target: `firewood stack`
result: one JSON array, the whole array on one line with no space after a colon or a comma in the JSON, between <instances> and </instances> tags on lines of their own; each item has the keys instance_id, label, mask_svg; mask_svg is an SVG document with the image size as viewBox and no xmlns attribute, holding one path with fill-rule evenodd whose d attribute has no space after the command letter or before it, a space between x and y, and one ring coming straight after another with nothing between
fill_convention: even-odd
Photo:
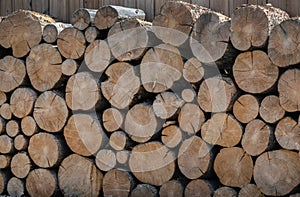
<instances>
[{"instance_id":1,"label":"firewood stack","mask_svg":"<svg viewBox=\"0 0 300 197\"><path fill-rule=\"evenodd\" d=\"M15 196L155 196L282 196L292 194L298 195L300 180L300 66L300 19L290 19L287 13L271 6L244 5L234 10L231 18L203 7L183 2L170 1L164 4L152 23L144 21L145 14L142 10L117 6L106 6L97 10L79 9L73 15L72 24L59 23L46 16L28 11L18 11L4 18L0 25L0 194Z\"/></svg>"}]
</instances>

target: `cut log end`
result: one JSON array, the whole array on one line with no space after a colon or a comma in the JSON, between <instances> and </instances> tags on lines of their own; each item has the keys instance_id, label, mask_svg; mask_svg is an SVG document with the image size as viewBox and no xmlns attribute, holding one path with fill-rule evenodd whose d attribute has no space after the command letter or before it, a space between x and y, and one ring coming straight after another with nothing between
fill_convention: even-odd
<instances>
[{"instance_id":1,"label":"cut log end","mask_svg":"<svg viewBox=\"0 0 300 197\"><path fill-rule=\"evenodd\" d=\"M256 118L259 112L259 104L257 98L249 94L244 94L236 100L233 106L233 113L236 118L241 122L243 123L247 123Z\"/></svg>"}]
</instances>

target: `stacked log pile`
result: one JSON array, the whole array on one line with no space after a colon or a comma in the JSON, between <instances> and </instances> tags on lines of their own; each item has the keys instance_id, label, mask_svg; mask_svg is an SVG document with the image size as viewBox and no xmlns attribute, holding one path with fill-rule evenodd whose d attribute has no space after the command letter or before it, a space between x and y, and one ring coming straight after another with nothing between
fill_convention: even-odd
<instances>
[{"instance_id":1,"label":"stacked log pile","mask_svg":"<svg viewBox=\"0 0 300 197\"><path fill-rule=\"evenodd\" d=\"M0 194L16 196L163 196L271 196L298 195L300 180L300 46L299 41L300 19L290 19L286 12L270 6L245 5L234 10L232 18L197 5L171 1L163 5L159 14L152 23L144 21L145 14L142 10L117 6L106 6L97 10L79 9L73 15L72 24L58 23L45 16L22 10L5 17L0 24Z\"/></svg>"}]
</instances>

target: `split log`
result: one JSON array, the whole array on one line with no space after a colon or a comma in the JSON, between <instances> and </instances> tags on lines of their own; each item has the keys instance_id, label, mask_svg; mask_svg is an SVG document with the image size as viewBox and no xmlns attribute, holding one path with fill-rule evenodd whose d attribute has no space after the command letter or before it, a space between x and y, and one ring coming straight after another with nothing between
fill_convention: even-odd
<instances>
[{"instance_id":1,"label":"split log","mask_svg":"<svg viewBox=\"0 0 300 197\"><path fill-rule=\"evenodd\" d=\"M187 185L184 192L184 196L195 197L211 197L213 193L214 189L213 187L208 181L199 179L195 179L195 180L190 181Z\"/></svg>"},{"instance_id":2,"label":"split log","mask_svg":"<svg viewBox=\"0 0 300 197\"><path fill-rule=\"evenodd\" d=\"M6 127L6 134L11 137L13 138L19 134L20 130L18 122L15 120L11 120L7 122Z\"/></svg>"},{"instance_id":3,"label":"split log","mask_svg":"<svg viewBox=\"0 0 300 197\"><path fill-rule=\"evenodd\" d=\"M138 184L131 192L130 197L138 197L143 196L156 197L158 196L158 192L156 188L154 186L147 184Z\"/></svg>"},{"instance_id":4,"label":"split log","mask_svg":"<svg viewBox=\"0 0 300 197\"><path fill-rule=\"evenodd\" d=\"M118 110L114 108L109 108L105 110L102 115L102 119L103 125L106 130L106 131L111 132L115 131L121 128L121 127L123 123L123 114Z\"/></svg>"},{"instance_id":5,"label":"split log","mask_svg":"<svg viewBox=\"0 0 300 197\"><path fill-rule=\"evenodd\" d=\"M236 82L239 87L246 92L255 94L262 93L270 90L274 86L279 74L278 67L273 64L265 52L258 50L257 50L250 52L252 51L242 53L237 57L233 66L233 75ZM257 37L259 36L254 36Z\"/></svg>"},{"instance_id":6,"label":"split log","mask_svg":"<svg viewBox=\"0 0 300 197\"><path fill-rule=\"evenodd\" d=\"M8 103L3 103L5 104L1 105L0 109L0 113L1 117L5 119L6 120L10 120L12 118L12 114L10 106Z\"/></svg>"},{"instance_id":7,"label":"split log","mask_svg":"<svg viewBox=\"0 0 300 197\"><path fill-rule=\"evenodd\" d=\"M101 99L100 92L97 80L93 75L88 72L79 72L69 78L69 79L66 86L66 92L65 97L67 106L72 110L87 110L94 109L99 100Z\"/></svg>"},{"instance_id":8,"label":"split log","mask_svg":"<svg viewBox=\"0 0 300 197\"><path fill-rule=\"evenodd\" d=\"M85 196L89 197L98 196L102 187L103 176L100 170L97 169L93 162L81 156L73 154L64 159L60 165L58 172L58 179L59 187L64 196Z\"/></svg>"},{"instance_id":9,"label":"split log","mask_svg":"<svg viewBox=\"0 0 300 197\"><path fill-rule=\"evenodd\" d=\"M54 88L61 78L62 74L62 68L61 66L62 62L62 58L58 50L53 46L49 44L44 43L36 46L32 48L29 55L26 60L26 67L29 78L32 86L37 90L41 92Z\"/></svg>"},{"instance_id":10,"label":"split log","mask_svg":"<svg viewBox=\"0 0 300 197\"><path fill-rule=\"evenodd\" d=\"M275 136L277 141L282 148L290 150L300 150L300 125L298 121L298 123L293 119L290 117L286 117L284 118L278 122L277 127L276 125Z\"/></svg>"},{"instance_id":11,"label":"split log","mask_svg":"<svg viewBox=\"0 0 300 197\"><path fill-rule=\"evenodd\" d=\"M25 195L25 191L24 184L22 180L15 177L13 177L8 181L7 186L7 191L10 196L23 196Z\"/></svg>"},{"instance_id":12,"label":"split log","mask_svg":"<svg viewBox=\"0 0 300 197\"><path fill-rule=\"evenodd\" d=\"M84 30L92 24L94 23L94 21L97 10L93 9L80 8L73 12L71 19L71 22L74 27L80 30Z\"/></svg>"},{"instance_id":13,"label":"split log","mask_svg":"<svg viewBox=\"0 0 300 197\"><path fill-rule=\"evenodd\" d=\"M61 142L57 139L57 137L51 134L45 133L38 133L31 137L29 142L28 151L30 157L34 163L38 166L42 168L50 168L57 165L61 160L64 152Z\"/></svg>"},{"instance_id":14,"label":"split log","mask_svg":"<svg viewBox=\"0 0 300 197\"><path fill-rule=\"evenodd\" d=\"M100 30L110 29L113 25L119 21L130 18L136 18L142 20L146 19L145 18L145 14L143 10L139 9L130 8L119 6L108 5L103 7L99 8L96 14L94 22L96 27Z\"/></svg>"},{"instance_id":15,"label":"split log","mask_svg":"<svg viewBox=\"0 0 300 197\"><path fill-rule=\"evenodd\" d=\"M218 188L218 189L214 191L213 197L223 197L225 196L230 197L237 197L237 193L233 188L227 187L222 187Z\"/></svg>"},{"instance_id":16,"label":"split log","mask_svg":"<svg viewBox=\"0 0 300 197\"><path fill-rule=\"evenodd\" d=\"M300 95L298 92L300 85L299 81L300 77L300 69L290 69L283 73L280 78L278 82L278 88L280 104L283 109L288 112L295 112L300 110Z\"/></svg>"},{"instance_id":17,"label":"split log","mask_svg":"<svg viewBox=\"0 0 300 197\"><path fill-rule=\"evenodd\" d=\"M49 197L53 196L53 195L57 189L57 178L55 174L50 171L46 169L36 169L32 171L31 171L27 177L26 180L26 188L28 192L29 195L33 197L37 197L41 196L45 197Z\"/></svg>"},{"instance_id":18,"label":"split log","mask_svg":"<svg viewBox=\"0 0 300 197\"><path fill-rule=\"evenodd\" d=\"M137 60L142 58L148 46L148 41L149 39L147 30L150 27L151 23L139 20L135 18L131 18L129 19L120 21L114 24L111 28L108 33L108 37L107 38L109 46L113 56L120 61L128 61Z\"/></svg>"},{"instance_id":19,"label":"split log","mask_svg":"<svg viewBox=\"0 0 300 197\"><path fill-rule=\"evenodd\" d=\"M7 97L5 93L1 91L0 92L0 105L4 104L7 100Z\"/></svg>"},{"instance_id":20,"label":"split log","mask_svg":"<svg viewBox=\"0 0 300 197\"><path fill-rule=\"evenodd\" d=\"M265 46L269 35L272 29L278 24L285 20L289 19L289 15L284 11L280 10L280 9L269 6L249 5L245 5L233 11L231 18L232 18L231 23L231 35L230 39L234 47L239 50L244 51L248 50L253 47L260 48Z\"/></svg>"},{"instance_id":21,"label":"split log","mask_svg":"<svg viewBox=\"0 0 300 197\"><path fill-rule=\"evenodd\" d=\"M97 153L95 161L96 165L100 170L105 171L109 171L113 169L116 165L117 161L116 162L116 157L115 153L111 150L107 149L102 149Z\"/></svg>"},{"instance_id":22,"label":"split log","mask_svg":"<svg viewBox=\"0 0 300 197\"><path fill-rule=\"evenodd\" d=\"M266 96L262 101L260 106L259 113L260 116L265 122L270 123L275 123L283 118L285 114L285 110L281 107L279 99L280 98L274 95L268 95L270 96Z\"/></svg>"},{"instance_id":23,"label":"split log","mask_svg":"<svg viewBox=\"0 0 300 197\"><path fill-rule=\"evenodd\" d=\"M141 81L146 91L150 92L157 93L163 92L172 87L174 82L180 79L182 75L183 69L183 62L180 53L178 49L172 46L166 44L162 44L148 50L144 56L140 65Z\"/></svg>"},{"instance_id":24,"label":"split log","mask_svg":"<svg viewBox=\"0 0 300 197\"><path fill-rule=\"evenodd\" d=\"M170 148L174 148L178 146L182 141L183 140L182 133L181 129L179 127L174 125L172 125L165 127L162 131L161 136L161 140L164 145Z\"/></svg>"},{"instance_id":25,"label":"split log","mask_svg":"<svg viewBox=\"0 0 300 197\"><path fill-rule=\"evenodd\" d=\"M193 88L185 88L187 89L183 89L181 93L181 97L185 102L190 103L194 102L196 98L196 93Z\"/></svg>"},{"instance_id":26,"label":"split log","mask_svg":"<svg viewBox=\"0 0 300 197\"><path fill-rule=\"evenodd\" d=\"M197 99L200 106L203 111L207 112L223 112L231 110L234 101L236 96L237 96L237 90L233 82L230 78L216 76L216 77L209 78L203 81L200 86Z\"/></svg>"},{"instance_id":27,"label":"split log","mask_svg":"<svg viewBox=\"0 0 300 197\"><path fill-rule=\"evenodd\" d=\"M254 168L254 180L261 192L269 196L282 196L287 194L291 192L300 182L300 158L298 155L298 153L286 150L277 150L264 153L256 159L256 162Z\"/></svg>"},{"instance_id":28,"label":"split log","mask_svg":"<svg viewBox=\"0 0 300 197\"><path fill-rule=\"evenodd\" d=\"M66 122L68 115L68 110L64 99L57 94L51 91L49 91L42 93L37 99L34 108L33 116L38 126L42 129L49 132L57 132L61 131Z\"/></svg>"},{"instance_id":29,"label":"split log","mask_svg":"<svg viewBox=\"0 0 300 197\"><path fill-rule=\"evenodd\" d=\"M86 114L73 114L69 119L65 127L64 128L64 137L68 146L73 152L83 156L90 156L96 153L99 149L102 143L103 137L103 132L100 125L99 121L91 116Z\"/></svg>"},{"instance_id":30,"label":"split log","mask_svg":"<svg viewBox=\"0 0 300 197\"><path fill-rule=\"evenodd\" d=\"M82 32L72 27L71 27L63 29L58 36L57 43L58 48L62 56L66 57L64 58L80 59L83 55L86 47L86 43L84 35Z\"/></svg>"},{"instance_id":31,"label":"split log","mask_svg":"<svg viewBox=\"0 0 300 197\"><path fill-rule=\"evenodd\" d=\"M133 179L129 173L125 171L122 171L117 169L113 169L108 172L105 175L103 179L103 192L104 196L117 196L115 197L129 196L129 194L134 184Z\"/></svg>"},{"instance_id":32,"label":"split log","mask_svg":"<svg viewBox=\"0 0 300 197\"><path fill-rule=\"evenodd\" d=\"M103 96L114 106L119 109L123 109L129 106L131 103L135 94L139 92L140 86L140 81L139 77L135 74L134 67L128 63L123 62L119 62L109 66L105 73L108 77L107 81L101 83L101 88Z\"/></svg>"},{"instance_id":33,"label":"split log","mask_svg":"<svg viewBox=\"0 0 300 197\"><path fill-rule=\"evenodd\" d=\"M29 137L33 135L38 132L38 127L33 117L31 116L28 116L24 117L21 121L21 129L24 134Z\"/></svg>"},{"instance_id":34,"label":"split log","mask_svg":"<svg viewBox=\"0 0 300 197\"><path fill-rule=\"evenodd\" d=\"M248 123L253 120L258 116L259 110L259 104L257 98L252 95L248 94L245 94L241 96L234 102L233 109L233 113L234 115L237 119L238 120L243 123Z\"/></svg>"},{"instance_id":35,"label":"split log","mask_svg":"<svg viewBox=\"0 0 300 197\"><path fill-rule=\"evenodd\" d=\"M111 62L111 54L110 49L106 41L104 40L96 40L92 42L87 48L84 55L84 59L87 66L91 71L96 72L103 72L108 66Z\"/></svg>"},{"instance_id":36,"label":"split log","mask_svg":"<svg viewBox=\"0 0 300 197\"><path fill-rule=\"evenodd\" d=\"M28 153L18 153L12 157L11 164L11 171L13 174L15 176L22 179L26 177L30 171L31 167L31 163L30 159L27 154Z\"/></svg>"},{"instance_id":37,"label":"split log","mask_svg":"<svg viewBox=\"0 0 300 197\"><path fill-rule=\"evenodd\" d=\"M181 197L183 196L183 192L184 190L183 186L179 181L175 180L171 180L171 181L166 182L160 187L159 194L160 197Z\"/></svg>"},{"instance_id":38,"label":"split log","mask_svg":"<svg viewBox=\"0 0 300 197\"><path fill-rule=\"evenodd\" d=\"M10 167L11 157L10 155L0 155L0 169L4 169Z\"/></svg>"},{"instance_id":39,"label":"split log","mask_svg":"<svg viewBox=\"0 0 300 197\"><path fill-rule=\"evenodd\" d=\"M13 143L13 139L6 135L0 135L0 153L5 154L12 153L14 150Z\"/></svg>"},{"instance_id":40,"label":"split log","mask_svg":"<svg viewBox=\"0 0 300 197\"><path fill-rule=\"evenodd\" d=\"M150 105L146 104L138 104L134 106L127 112L124 124L125 128L125 132L128 134L131 139L137 142L141 143L146 142L157 132L159 127L159 123L155 116L153 109Z\"/></svg>"},{"instance_id":41,"label":"split log","mask_svg":"<svg viewBox=\"0 0 300 197\"><path fill-rule=\"evenodd\" d=\"M175 157L171 151L167 147L163 146L160 142L150 142L148 143L142 144L135 146L132 150L129 160L129 166L131 171L136 178L142 182L157 186L160 186L167 181L171 179L175 171Z\"/></svg>"},{"instance_id":42,"label":"split log","mask_svg":"<svg viewBox=\"0 0 300 197\"><path fill-rule=\"evenodd\" d=\"M191 136L193 137L189 138L182 143L179 149L178 158L178 165L180 170L184 176L190 179L196 179L202 176L207 173L212 163L212 156L210 153L210 148L200 137L196 136Z\"/></svg>"},{"instance_id":43,"label":"split log","mask_svg":"<svg viewBox=\"0 0 300 197\"><path fill-rule=\"evenodd\" d=\"M37 96L36 92L29 88L19 88L15 90L14 91L10 98L10 107L12 114L18 118L23 118L31 113L33 110L34 103L37 97ZM51 72L53 71L49 71L47 72Z\"/></svg>"},{"instance_id":44,"label":"split log","mask_svg":"<svg viewBox=\"0 0 300 197\"><path fill-rule=\"evenodd\" d=\"M183 101L174 93L170 92L164 92L162 93L157 95L153 103L153 109L156 116L162 119L166 119L170 118L177 113L182 106L183 105Z\"/></svg>"},{"instance_id":45,"label":"split log","mask_svg":"<svg viewBox=\"0 0 300 197\"><path fill-rule=\"evenodd\" d=\"M92 26L88 27L85 31L85 37L87 42L90 43L94 42L100 35L100 33L96 27Z\"/></svg>"},{"instance_id":46,"label":"split log","mask_svg":"<svg viewBox=\"0 0 300 197\"><path fill-rule=\"evenodd\" d=\"M13 141L15 149L19 151L26 150L28 146L28 139L23 135L19 135L14 138L14 143Z\"/></svg>"},{"instance_id":47,"label":"split log","mask_svg":"<svg viewBox=\"0 0 300 197\"><path fill-rule=\"evenodd\" d=\"M197 133L198 132L205 121L205 117L203 112L199 107L198 105L191 103L186 103L181 109L180 114L179 112L178 120L180 128L189 135L193 135Z\"/></svg>"},{"instance_id":48,"label":"split log","mask_svg":"<svg viewBox=\"0 0 300 197\"><path fill-rule=\"evenodd\" d=\"M183 76L186 81L191 83L195 83L199 82L203 79L205 70L204 71L203 65L197 58L193 57L192 57L185 62L183 70Z\"/></svg>"},{"instance_id":49,"label":"split log","mask_svg":"<svg viewBox=\"0 0 300 197\"><path fill-rule=\"evenodd\" d=\"M245 184L247 185L243 186L239 192L239 197L264 197L264 196L261 192L257 187L255 184Z\"/></svg>"},{"instance_id":50,"label":"split log","mask_svg":"<svg viewBox=\"0 0 300 197\"><path fill-rule=\"evenodd\" d=\"M300 49L299 49L297 41L292 38L297 38L298 34L300 30L300 20L298 19L290 19L292 20L287 20L282 22L274 27L270 34L268 48L268 54L270 58L273 63L280 67L286 67L292 65L294 65L300 63Z\"/></svg>"},{"instance_id":51,"label":"split log","mask_svg":"<svg viewBox=\"0 0 300 197\"><path fill-rule=\"evenodd\" d=\"M11 56L7 56L2 59L0 59L0 79L1 83L0 84L0 91L7 92L9 92L13 90L22 84L25 78L26 74L26 70L24 62L21 60Z\"/></svg>"},{"instance_id":52,"label":"split log","mask_svg":"<svg viewBox=\"0 0 300 197\"><path fill-rule=\"evenodd\" d=\"M191 32L194 24L199 17L205 12L209 10L209 9L192 4L184 2L174 1L168 1L161 7L160 12L153 20L153 31L157 37L165 43L170 44L174 46L180 46L188 39Z\"/></svg>"},{"instance_id":53,"label":"split log","mask_svg":"<svg viewBox=\"0 0 300 197\"><path fill-rule=\"evenodd\" d=\"M214 163L214 170L221 183L226 186L237 187L241 188L246 184L250 183L252 177L253 167L253 162L251 156L250 156L241 148L235 147L231 147L233 148L225 148L221 149L221 150L216 157Z\"/></svg>"},{"instance_id":54,"label":"split log","mask_svg":"<svg viewBox=\"0 0 300 197\"><path fill-rule=\"evenodd\" d=\"M67 59L64 61L63 62L61 66L62 66L62 74L66 75L67 76L71 76L75 74L79 66L77 62L75 60L71 59Z\"/></svg>"},{"instance_id":55,"label":"split log","mask_svg":"<svg viewBox=\"0 0 300 197\"><path fill-rule=\"evenodd\" d=\"M122 131L117 131L112 133L109 139L109 143L111 147L115 150L120 151L120 150L124 150L127 144L128 140L128 138L126 134Z\"/></svg>"},{"instance_id":56,"label":"split log","mask_svg":"<svg viewBox=\"0 0 300 197\"><path fill-rule=\"evenodd\" d=\"M58 36L63 29L70 27L73 25L59 22L54 22L56 23L51 23L44 26L43 31L43 40L47 43L51 43L49 44L56 43Z\"/></svg>"},{"instance_id":57,"label":"split log","mask_svg":"<svg viewBox=\"0 0 300 197\"><path fill-rule=\"evenodd\" d=\"M119 164L127 164L130 154L130 152L126 150L121 150L123 151L118 151L116 154L116 159Z\"/></svg>"},{"instance_id":58,"label":"split log","mask_svg":"<svg viewBox=\"0 0 300 197\"><path fill-rule=\"evenodd\" d=\"M242 137L243 133L243 129L241 125L232 115L224 113L215 113L209 120L204 123L201 129L201 135L203 139L203 140L212 145L219 145L223 147L232 147L238 144L240 141Z\"/></svg>"}]
</instances>

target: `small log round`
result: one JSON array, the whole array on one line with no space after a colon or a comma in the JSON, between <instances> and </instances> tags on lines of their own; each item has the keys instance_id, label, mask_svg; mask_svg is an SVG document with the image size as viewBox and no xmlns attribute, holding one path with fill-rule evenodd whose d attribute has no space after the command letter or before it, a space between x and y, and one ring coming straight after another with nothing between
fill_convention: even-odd
<instances>
[{"instance_id":1,"label":"small log round","mask_svg":"<svg viewBox=\"0 0 300 197\"><path fill-rule=\"evenodd\" d=\"M171 180L166 182L160 187L159 194L160 197L181 197L183 196L183 192L184 190L183 186L179 181L175 180Z\"/></svg>"},{"instance_id":2,"label":"small log round","mask_svg":"<svg viewBox=\"0 0 300 197\"><path fill-rule=\"evenodd\" d=\"M124 120L122 113L118 110L114 108L109 108L105 110L102 115L102 119L103 125L106 130L106 131L111 132L115 131L121 128L121 127L123 123L123 118Z\"/></svg>"},{"instance_id":3,"label":"small log round","mask_svg":"<svg viewBox=\"0 0 300 197\"><path fill-rule=\"evenodd\" d=\"M185 102L190 103L188 102L193 102L195 100L196 96L196 92L191 88L185 88L187 89L183 89L181 93L181 97Z\"/></svg>"},{"instance_id":4,"label":"small log round","mask_svg":"<svg viewBox=\"0 0 300 197\"><path fill-rule=\"evenodd\" d=\"M6 127L6 131L7 135L13 138L19 134L20 130L18 122L15 120L11 120L7 122Z\"/></svg>"},{"instance_id":5,"label":"small log round","mask_svg":"<svg viewBox=\"0 0 300 197\"><path fill-rule=\"evenodd\" d=\"M58 172L58 179L59 187L64 196L99 196L101 187L102 189L103 176L100 170L97 169L93 162L81 156L73 154L64 159L60 165Z\"/></svg>"},{"instance_id":6,"label":"small log round","mask_svg":"<svg viewBox=\"0 0 300 197\"><path fill-rule=\"evenodd\" d=\"M187 60L184 65L183 72L183 76L186 81L192 83L196 83L202 80L203 79L205 70L204 71L203 64L196 58L194 57Z\"/></svg>"},{"instance_id":7,"label":"small log round","mask_svg":"<svg viewBox=\"0 0 300 197\"><path fill-rule=\"evenodd\" d=\"M62 65L62 74L66 75L67 76L71 76L75 74L79 66L75 60L73 59L65 59L67 60L63 61L61 67Z\"/></svg>"},{"instance_id":8,"label":"small log round","mask_svg":"<svg viewBox=\"0 0 300 197\"><path fill-rule=\"evenodd\" d=\"M177 126L173 125L171 125L166 127L162 130L161 139L162 143L166 146L170 148L174 148L178 146L182 141L183 140L182 133L181 129Z\"/></svg>"},{"instance_id":9,"label":"small log round","mask_svg":"<svg viewBox=\"0 0 300 197\"><path fill-rule=\"evenodd\" d=\"M11 171L13 174L15 176L22 179L26 177L30 171L31 167L31 163L30 159L27 154L28 153L18 153L12 157L11 164Z\"/></svg>"},{"instance_id":10,"label":"small log round","mask_svg":"<svg viewBox=\"0 0 300 197\"><path fill-rule=\"evenodd\" d=\"M85 31L85 37L88 43L92 43L93 42L99 37L100 33L96 27L92 26L88 27Z\"/></svg>"},{"instance_id":11,"label":"small log round","mask_svg":"<svg viewBox=\"0 0 300 197\"><path fill-rule=\"evenodd\" d=\"M298 121L298 123L293 119L290 117L286 117L281 120L278 123L276 127L275 134L276 139L280 146L284 148L284 149L293 150L300 150L300 125Z\"/></svg>"},{"instance_id":12,"label":"small log round","mask_svg":"<svg viewBox=\"0 0 300 197\"><path fill-rule=\"evenodd\" d=\"M57 39L58 36L60 32L64 29L68 27L70 27L73 25L59 22L54 22L56 23L50 23L44 26L43 31L43 40L47 43L56 43Z\"/></svg>"},{"instance_id":13,"label":"small log round","mask_svg":"<svg viewBox=\"0 0 300 197\"><path fill-rule=\"evenodd\" d=\"M214 190L213 187L208 181L199 179L195 179L195 180L190 181L187 185L184 192L184 196L195 197L211 197L213 193Z\"/></svg>"},{"instance_id":14,"label":"small log round","mask_svg":"<svg viewBox=\"0 0 300 197\"><path fill-rule=\"evenodd\" d=\"M94 20L97 10L92 9L80 8L73 12L71 19L71 22L74 27L80 30L84 30L94 22Z\"/></svg>"},{"instance_id":15,"label":"small log round","mask_svg":"<svg viewBox=\"0 0 300 197\"><path fill-rule=\"evenodd\" d=\"M28 115L32 112L35 100L36 100L37 96L36 92L29 88L17 88L12 94L10 98L10 107L13 115L17 117L18 118L22 118ZM50 72L52 71L47 71Z\"/></svg>"},{"instance_id":16,"label":"small log round","mask_svg":"<svg viewBox=\"0 0 300 197\"><path fill-rule=\"evenodd\" d=\"M0 153L5 154L7 154L13 152L14 149L13 144L13 139L6 135L0 135Z\"/></svg>"},{"instance_id":17,"label":"small log round","mask_svg":"<svg viewBox=\"0 0 300 197\"><path fill-rule=\"evenodd\" d=\"M131 192L130 197L138 197L145 196L154 197L158 196L158 192L156 188L154 186L147 184L138 184Z\"/></svg>"},{"instance_id":18,"label":"small log round","mask_svg":"<svg viewBox=\"0 0 300 197\"><path fill-rule=\"evenodd\" d=\"M218 188L218 189L214 191L213 197L225 197L223 196L230 197L237 197L237 193L233 188L227 187L222 187Z\"/></svg>"},{"instance_id":19,"label":"small log round","mask_svg":"<svg viewBox=\"0 0 300 197\"><path fill-rule=\"evenodd\" d=\"M300 85L299 81L300 77L300 70L298 69L290 69L283 73L280 78L278 82L278 88L280 104L283 109L288 112L295 112L300 110L300 95L298 92Z\"/></svg>"},{"instance_id":20,"label":"small log round","mask_svg":"<svg viewBox=\"0 0 300 197\"><path fill-rule=\"evenodd\" d=\"M208 170L211 164L212 160L209 147L201 138L197 136L192 136L194 137L189 138L182 143L179 149L178 158L178 165L180 170L184 176L190 179L196 179L204 175Z\"/></svg>"},{"instance_id":21,"label":"small log round","mask_svg":"<svg viewBox=\"0 0 300 197\"><path fill-rule=\"evenodd\" d=\"M250 183L252 177L253 167L253 162L251 156L246 153L242 148L234 147L230 148L225 148L221 149L221 150L216 157L214 163L214 170L220 181L223 185L233 187L237 187L241 188L246 184Z\"/></svg>"},{"instance_id":22,"label":"small log round","mask_svg":"<svg viewBox=\"0 0 300 197\"><path fill-rule=\"evenodd\" d=\"M19 135L15 137L14 140L14 145L15 149L19 151L26 150L28 146L28 139L23 135Z\"/></svg>"},{"instance_id":23,"label":"small log round","mask_svg":"<svg viewBox=\"0 0 300 197\"><path fill-rule=\"evenodd\" d=\"M233 109L233 113L234 115L237 119L238 120L243 123L248 123L257 117L259 112L259 104L257 99L253 95L247 94L245 94L241 96L234 102Z\"/></svg>"},{"instance_id":24,"label":"small log round","mask_svg":"<svg viewBox=\"0 0 300 197\"><path fill-rule=\"evenodd\" d=\"M239 192L239 197L264 197L264 196L255 184L245 184L247 185L243 186Z\"/></svg>"},{"instance_id":25,"label":"small log round","mask_svg":"<svg viewBox=\"0 0 300 197\"><path fill-rule=\"evenodd\" d=\"M148 183L152 185L159 186L171 179L175 171L175 157L171 151L167 147L163 146L160 142L151 142L142 144L135 146L132 150L129 160L129 166L131 171L135 177L139 180L144 183Z\"/></svg>"},{"instance_id":26,"label":"small log round","mask_svg":"<svg viewBox=\"0 0 300 197\"><path fill-rule=\"evenodd\" d=\"M300 158L298 153L286 150L276 150L274 151L266 152L259 156L256 160L253 173L254 175L254 180L258 187L260 191L266 195L271 196L282 196L286 195L292 191L300 182Z\"/></svg>"},{"instance_id":27,"label":"small log round","mask_svg":"<svg viewBox=\"0 0 300 197\"><path fill-rule=\"evenodd\" d=\"M29 78L32 85L35 89L41 92L52 89L57 83L61 78L62 72L62 68L61 66L62 62L62 58L57 48L52 45L43 43L32 48L29 55L26 60L26 67Z\"/></svg>"},{"instance_id":28,"label":"small log round","mask_svg":"<svg viewBox=\"0 0 300 197\"><path fill-rule=\"evenodd\" d=\"M0 109L0 113L1 117L5 119L6 120L10 120L12 118L12 114L10 106L8 103L3 103L5 104L1 105Z\"/></svg>"},{"instance_id":29,"label":"small log round","mask_svg":"<svg viewBox=\"0 0 300 197\"><path fill-rule=\"evenodd\" d=\"M239 88L240 88L246 92L255 94L262 93L270 90L275 84L277 80L279 73L278 67L273 64L265 52L258 50L257 50L250 52L252 51L242 53L237 57L233 66L233 75L236 82Z\"/></svg>"},{"instance_id":30,"label":"small log round","mask_svg":"<svg viewBox=\"0 0 300 197\"><path fill-rule=\"evenodd\" d=\"M149 49L146 53L143 58L140 66L141 80L142 84L146 91L150 92L157 93L163 92L172 87L174 82L180 79L182 75L184 65L182 59L180 52L177 48L166 44L162 44Z\"/></svg>"},{"instance_id":31,"label":"small log round","mask_svg":"<svg viewBox=\"0 0 300 197\"><path fill-rule=\"evenodd\" d=\"M115 167L117 162L116 159L116 155L112 150L106 149L102 149L97 153L95 161L96 165L100 170L105 171L109 171Z\"/></svg>"},{"instance_id":32,"label":"small log round","mask_svg":"<svg viewBox=\"0 0 300 197\"><path fill-rule=\"evenodd\" d=\"M284 117L285 113L285 110L281 107L279 99L280 98L274 95L268 95L270 96L266 96L262 101L260 106L259 113L260 116L265 122L270 123L275 123Z\"/></svg>"},{"instance_id":33,"label":"small log round","mask_svg":"<svg viewBox=\"0 0 300 197\"><path fill-rule=\"evenodd\" d=\"M2 59L0 59L0 82L1 80L0 87L0 91L7 92L9 92L13 90L22 84L25 78L26 74L26 70L25 65L23 61L12 56L6 56Z\"/></svg>"},{"instance_id":34,"label":"small log round","mask_svg":"<svg viewBox=\"0 0 300 197\"><path fill-rule=\"evenodd\" d=\"M10 155L0 155L0 169L4 169L10 167L11 157Z\"/></svg>"},{"instance_id":35,"label":"small log round","mask_svg":"<svg viewBox=\"0 0 300 197\"><path fill-rule=\"evenodd\" d=\"M13 177L8 181L7 186L7 191L10 196L24 196L25 194L25 190L23 181L21 179L14 177Z\"/></svg>"},{"instance_id":36,"label":"small log round","mask_svg":"<svg viewBox=\"0 0 300 197\"><path fill-rule=\"evenodd\" d=\"M109 139L109 143L111 147L115 150L119 151L124 149L126 146L128 139L128 138L124 132L122 131L117 131L112 133Z\"/></svg>"},{"instance_id":37,"label":"small log round","mask_svg":"<svg viewBox=\"0 0 300 197\"><path fill-rule=\"evenodd\" d=\"M36 169L32 171L31 171L27 177L26 180L26 191L27 189L29 195L33 197L39 197L41 196L46 197L50 197L53 195L57 188L57 178L55 174L50 171L46 169Z\"/></svg>"},{"instance_id":38,"label":"small log round","mask_svg":"<svg viewBox=\"0 0 300 197\"><path fill-rule=\"evenodd\" d=\"M51 91L49 91L42 93L37 99L34 108L33 116L38 126L42 129L49 132L57 132L61 131L66 122L68 115L68 110L64 99L57 94Z\"/></svg>"},{"instance_id":39,"label":"small log round","mask_svg":"<svg viewBox=\"0 0 300 197\"><path fill-rule=\"evenodd\" d=\"M21 121L21 129L24 134L25 135L29 137L33 135L38 132L38 127L33 117L31 116L28 116L24 117Z\"/></svg>"},{"instance_id":40,"label":"small log round","mask_svg":"<svg viewBox=\"0 0 300 197\"><path fill-rule=\"evenodd\" d=\"M118 151L116 154L116 159L119 164L127 164L130 154L130 152L126 150L121 150L123 151Z\"/></svg>"},{"instance_id":41,"label":"small log round","mask_svg":"<svg viewBox=\"0 0 300 197\"><path fill-rule=\"evenodd\" d=\"M7 96L4 92L0 91L0 105L4 104L7 100Z\"/></svg>"}]
</instances>

